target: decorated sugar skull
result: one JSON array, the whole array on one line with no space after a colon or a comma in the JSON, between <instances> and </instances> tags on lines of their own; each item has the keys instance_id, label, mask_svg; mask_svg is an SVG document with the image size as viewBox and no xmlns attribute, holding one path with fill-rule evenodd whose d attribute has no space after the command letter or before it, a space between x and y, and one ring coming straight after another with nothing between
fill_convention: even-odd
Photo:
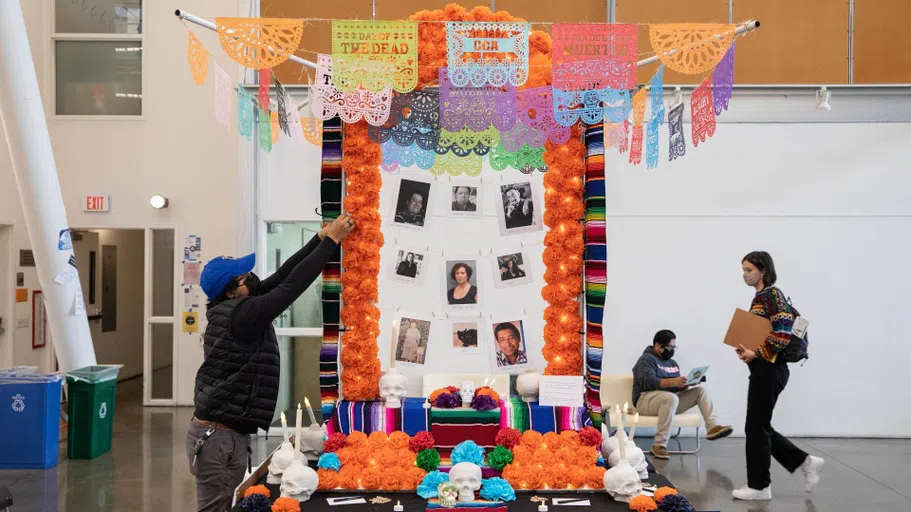
<instances>
[{"instance_id":1,"label":"decorated sugar skull","mask_svg":"<svg viewBox=\"0 0 911 512\"><path fill-rule=\"evenodd\" d=\"M475 390L475 386L473 382L469 380L462 381L460 392L460 396L464 405L468 406L467 405L471 403L474 397Z\"/></svg>"},{"instance_id":2,"label":"decorated sugar skull","mask_svg":"<svg viewBox=\"0 0 911 512\"><path fill-rule=\"evenodd\" d=\"M407 377L399 372L393 367L388 370L379 380L380 395L385 401L385 407L390 408L401 408L402 402L407 393Z\"/></svg>"},{"instance_id":3,"label":"decorated sugar skull","mask_svg":"<svg viewBox=\"0 0 911 512\"><path fill-rule=\"evenodd\" d=\"M326 429L326 425L321 426L316 424L311 424L309 427L301 432L301 450L308 460L316 460L323 452L324 443L328 436Z\"/></svg>"},{"instance_id":4,"label":"decorated sugar skull","mask_svg":"<svg viewBox=\"0 0 911 512\"><path fill-rule=\"evenodd\" d=\"M639 495L642 490L642 483L638 472L631 466L627 460L622 460L617 464L606 471L603 478L603 482L605 489L615 501L629 503L631 499Z\"/></svg>"},{"instance_id":5,"label":"decorated sugar skull","mask_svg":"<svg viewBox=\"0 0 911 512\"><path fill-rule=\"evenodd\" d=\"M458 500L461 502L471 502L475 500L475 492L481 488L482 472L480 466L467 462L461 462L452 467L449 474L450 481L454 483L458 489Z\"/></svg>"},{"instance_id":6,"label":"decorated sugar skull","mask_svg":"<svg viewBox=\"0 0 911 512\"><path fill-rule=\"evenodd\" d=\"M305 465L300 459L292 461L290 465L286 468L282 476L280 488L282 497L287 497L301 501L308 501L312 495L317 489L319 482L319 478L317 472Z\"/></svg>"},{"instance_id":7,"label":"decorated sugar skull","mask_svg":"<svg viewBox=\"0 0 911 512\"><path fill-rule=\"evenodd\" d=\"M625 449L627 462L638 472L640 479L648 479L647 461L643 451L631 441L627 441ZM611 453L607 459L607 463L611 467L618 465L620 461L620 450L618 449Z\"/></svg>"},{"instance_id":8,"label":"decorated sugar skull","mask_svg":"<svg viewBox=\"0 0 911 512\"><path fill-rule=\"evenodd\" d=\"M526 403L538 401L540 382L540 374L535 371L529 371L519 375L516 380L516 391Z\"/></svg>"},{"instance_id":9,"label":"decorated sugar skull","mask_svg":"<svg viewBox=\"0 0 911 512\"><path fill-rule=\"evenodd\" d=\"M293 445L289 442L285 440L272 455L270 464L268 470L267 483L275 485L281 483L281 479L284 472L291 463L294 457L294 450ZM306 463L306 458L304 462Z\"/></svg>"},{"instance_id":10,"label":"decorated sugar skull","mask_svg":"<svg viewBox=\"0 0 911 512\"><path fill-rule=\"evenodd\" d=\"M448 508L453 508L457 505L458 495L458 488L452 481L444 481L438 485L438 495L441 506Z\"/></svg>"}]
</instances>

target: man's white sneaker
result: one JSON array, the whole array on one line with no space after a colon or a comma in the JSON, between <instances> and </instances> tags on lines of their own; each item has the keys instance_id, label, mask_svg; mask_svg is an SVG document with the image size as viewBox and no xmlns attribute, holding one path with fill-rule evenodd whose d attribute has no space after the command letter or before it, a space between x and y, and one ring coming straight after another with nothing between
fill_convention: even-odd
<instances>
[{"instance_id":1,"label":"man's white sneaker","mask_svg":"<svg viewBox=\"0 0 911 512\"><path fill-rule=\"evenodd\" d=\"M733 498L735 499L747 501L767 501L772 499L771 488L770 486L762 490L753 489L747 486L742 487L742 488L734 490L732 493Z\"/></svg>"},{"instance_id":2,"label":"man's white sneaker","mask_svg":"<svg viewBox=\"0 0 911 512\"><path fill-rule=\"evenodd\" d=\"M809 455L801 466L805 480L805 490L807 493L811 493L820 480L820 471L824 464L825 460L821 458Z\"/></svg>"}]
</instances>

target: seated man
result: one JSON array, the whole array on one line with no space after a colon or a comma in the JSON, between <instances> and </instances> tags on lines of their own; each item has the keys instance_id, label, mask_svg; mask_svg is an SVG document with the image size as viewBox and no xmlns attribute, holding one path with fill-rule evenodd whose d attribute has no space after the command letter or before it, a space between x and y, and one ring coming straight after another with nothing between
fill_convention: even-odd
<instances>
[{"instance_id":1,"label":"seated man","mask_svg":"<svg viewBox=\"0 0 911 512\"><path fill-rule=\"evenodd\" d=\"M670 330L661 330L654 336L653 345L646 348L633 369L633 402L638 412L647 416L658 416L658 423L652 453L656 458L668 459L667 444L673 416L686 411L698 405L705 422L707 430L707 439L714 440L729 436L733 431L732 427L719 425L713 411L712 402L704 386L686 386L687 378L680 375L679 367L673 358L676 346L676 335Z\"/></svg>"}]
</instances>

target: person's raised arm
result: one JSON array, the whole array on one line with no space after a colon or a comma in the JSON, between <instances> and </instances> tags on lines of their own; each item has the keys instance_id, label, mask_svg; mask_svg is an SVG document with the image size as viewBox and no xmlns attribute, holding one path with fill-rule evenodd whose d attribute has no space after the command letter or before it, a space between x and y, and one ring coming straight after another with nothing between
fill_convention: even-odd
<instances>
[{"instance_id":1,"label":"person's raised arm","mask_svg":"<svg viewBox=\"0 0 911 512\"><path fill-rule=\"evenodd\" d=\"M329 224L326 224L323 228L308 241L304 246L285 261L276 272L267 278L261 281L260 288L262 294L267 293L289 276L292 270L318 247L325 237L328 231Z\"/></svg>"}]
</instances>

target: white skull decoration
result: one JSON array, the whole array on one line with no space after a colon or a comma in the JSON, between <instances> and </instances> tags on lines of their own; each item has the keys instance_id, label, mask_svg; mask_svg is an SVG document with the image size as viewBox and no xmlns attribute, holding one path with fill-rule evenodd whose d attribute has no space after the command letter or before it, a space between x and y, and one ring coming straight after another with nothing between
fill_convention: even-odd
<instances>
[{"instance_id":1,"label":"white skull decoration","mask_svg":"<svg viewBox=\"0 0 911 512\"><path fill-rule=\"evenodd\" d=\"M403 400L407 393L407 377L399 372L393 367L388 370L379 380L380 395L385 401L385 408L401 408Z\"/></svg>"},{"instance_id":2,"label":"white skull decoration","mask_svg":"<svg viewBox=\"0 0 911 512\"><path fill-rule=\"evenodd\" d=\"M307 456L308 460L316 460L323 452L324 443L328 436L325 425L321 426L317 424L311 424L309 427L301 432L301 452Z\"/></svg>"},{"instance_id":3,"label":"white skull decoration","mask_svg":"<svg viewBox=\"0 0 911 512\"><path fill-rule=\"evenodd\" d=\"M519 375L516 380L516 391L526 403L534 402L538 401L540 382L540 374L535 371L529 371Z\"/></svg>"},{"instance_id":4,"label":"white skull decoration","mask_svg":"<svg viewBox=\"0 0 911 512\"><path fill-rule=\"evenodd\" d=\"M271 461L268 470L267 483L275 485L281 483L281 479L284 472L294 459L294 446L289 442L285 440L271 456Z\"/></svg>"},{"instance_id":5,"label":"white skull decoration","mask_svg":"<svg viewBox=\"0 0 911 512\"><path fill-rule=\"evenodd\" d=\"M286 468L282 476L280 488L282 497L287 497L301 501L308 501L312 495L317 489L319 482L318 473L298 459L292 461L290 465Z\"/></svg>"},{"instance_id":6,"label":"white skull decoration","mask_svg":"<svg viewBox=\"0 0 911 512\"><path fill-rule=\"evenodd\" d=\"M610 437L606 425L602 422L602 437L603 439L601 447L601 453L603 458L607 461L611 453L619 450L619 429L615 435Z\"/></svg>"},{"instance_id":7,"label":"white skull decoration","mask_svg":"<svg viewBox=\"0 0 911 512\"><path fill-rule=\"evenodd\" d=\"M459 493L458 498L460 502L471 502L475 500L475 492L481 488L482 472L480 466L467 462L461 462L452 467L449 474L450 481L454 483L458 488Z\"/></svg>"},{"instance_id":8,"label":"white skull decoration","mask_svg":"<svg viewBox=\"0 0 911 512\"><path fill-rule=\"evenodd\" d=\"M466 380L462 382L460 393L460 396L464 405L467 406L471 403L474 397L475 391L475 386L473 382L469 380Z\"/></svg>"},{"instance_id":9,"label":"white skull decoration","mask_svg":"<svg viewBox=\"0 0 911 512\"><path fill-rule=\"evenodd\" d=\"M627 441L625 449L627 462L639 473L640 479L648 479L648 464L643 451L631 441ZM620 460L620 453L619 448L608 455L610 456L606 459L609 466L612 467L619 464Z\"/></svg>"},{"instance_id":10,"label":"white skull decoration","mask_svg":"<svg viewBox=\"0 0 911 512\"><path fill-rule=\"evenodd\" d=\"M631 499L639 495L642 490L642 483L640 479L639 474L626 460L621 460L617 465L607 470L604 475L603 482L605 489L615 501L629 503Z\"/></svg>"}]
</instances>

